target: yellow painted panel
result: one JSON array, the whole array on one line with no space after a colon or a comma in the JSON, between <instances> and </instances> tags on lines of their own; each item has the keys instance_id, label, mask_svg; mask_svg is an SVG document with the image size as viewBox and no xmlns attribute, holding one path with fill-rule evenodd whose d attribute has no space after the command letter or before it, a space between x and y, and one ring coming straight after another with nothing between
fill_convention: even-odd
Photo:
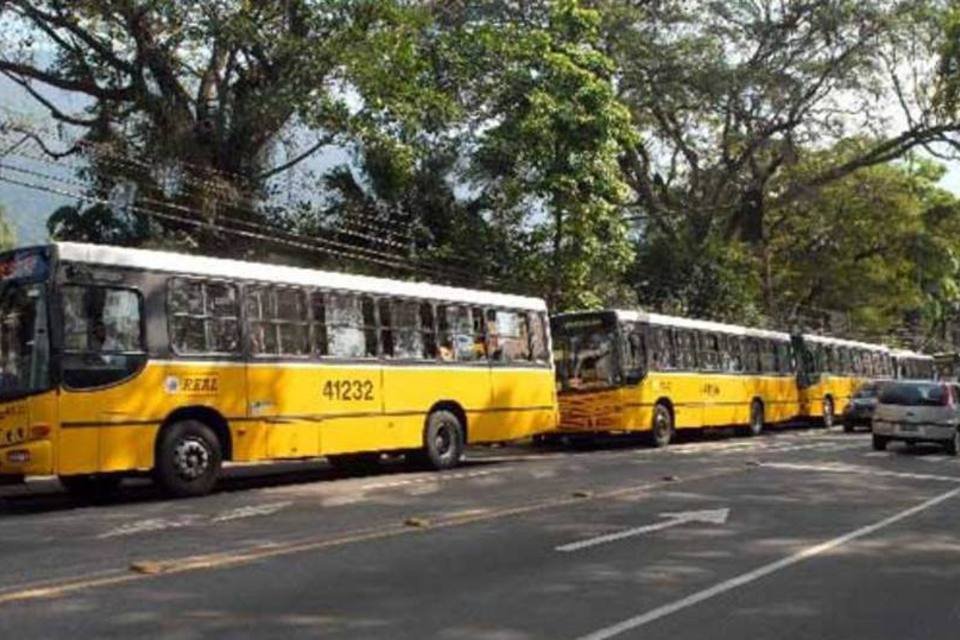
<instances>
[{"instance_id":1,"label":"yellow painted panel","mask_svg":"<svg viewBox=\"0 0 960 640\"><path fill-rule=\"evenodd\" d=\"M318 423L301 421L288 424L267 424L267 458L286 458L309 457L320 455L320 429Z\"/></svg>"},{"instance_id":2,"label":"yellow painted panel","mask_svg":"<svg viewBox=\"0 0 960 640\"><path fill-rule=\"evenodd\" d=\"M59 455L58 456L57 473L66 475L95 472L99 470L99 428L62 428L59 433L58 440Z\"/></svg>"},{"instance_id":3,"label":"yellow painted panel","mask_svg":"<svg viewBox=\"0 0 960 640\"><path fill-rule=\"evenodd\" d=\"M131 425L103 427L96 429L78 429L78 431L95 431L99 433L99 461L98 470L104 472L132 470L148 470L152 468L154 463L154 448L159 425Z\"/></svg>"},{"instance_id":4,"label":"yellow painted panel","mask_svg":"<svg viewBox=\"0 0 960 640\"><path fill-rule=\"evenodd\" d=\"M422 434L424 419L422 415L394 416L377 415L366 417L350 417L332 418L323 422L321 439L324 454L332 454L364 451L391 450L417 448L422 445Z\"/></svg>"}]
</instances>

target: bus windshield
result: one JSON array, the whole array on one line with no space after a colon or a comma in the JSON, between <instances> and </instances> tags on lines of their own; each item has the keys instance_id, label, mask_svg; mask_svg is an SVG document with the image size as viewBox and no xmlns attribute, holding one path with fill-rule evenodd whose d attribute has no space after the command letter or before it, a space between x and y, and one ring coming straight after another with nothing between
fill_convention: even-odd
<instances>
[{"instance_id":1,"label":"bus windshield","mask_svg":"<svg viewBox=\"0 0 960 640\"><path fill-rule=\"evenodd\" d=\"M0 397L6 398L46 389L49 384L49 334L47 330L47 314L45 288L43 284L4 283L0 288Z\"/></svg>"},{"instance_id":2,"label":"bus windshield","mask_svg":"<svg viewBox=\"0 0 960 640\"><path fill-rule=\"evenodd\" d=\"M581 389L614 386L619 380L616 356L617 336L613 319L598 315L584 316L560 317L555 319L553 331L554 345L554 356L558 383L562 389Z\"/></svg>"}]
</instances>

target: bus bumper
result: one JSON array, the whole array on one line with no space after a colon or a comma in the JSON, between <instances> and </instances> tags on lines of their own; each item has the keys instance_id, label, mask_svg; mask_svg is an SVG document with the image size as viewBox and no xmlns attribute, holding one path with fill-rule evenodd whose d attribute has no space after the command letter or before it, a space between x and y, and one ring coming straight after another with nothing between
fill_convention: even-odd
<instances>
[{"instance_id":1,"label":"bus bumper","mask_svg":"<svg viewBox=\"0 0 960 640\"><path fill-rule=\"evenodd\" d=\"M20 443L0 448L0 476L49 475L53 473L53 459L51 442L47 440Z\"/></svg>"}]
</instances>

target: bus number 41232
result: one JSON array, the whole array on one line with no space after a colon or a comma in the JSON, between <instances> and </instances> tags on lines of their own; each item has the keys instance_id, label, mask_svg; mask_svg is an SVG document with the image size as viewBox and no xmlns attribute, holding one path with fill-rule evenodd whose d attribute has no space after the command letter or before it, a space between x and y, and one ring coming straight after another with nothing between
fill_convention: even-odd
<instances>
[{"instance_id":1,"label":"bus number 41232","mask_svg":"<svg viewBox=\"0 0 960 640\"><path fill-rule=\"evenodd\" d=\"M373 382L368 380L327 380L323 387L322 395L328 400L349 401L373 400Z\"/></svg>"}]
</instances>

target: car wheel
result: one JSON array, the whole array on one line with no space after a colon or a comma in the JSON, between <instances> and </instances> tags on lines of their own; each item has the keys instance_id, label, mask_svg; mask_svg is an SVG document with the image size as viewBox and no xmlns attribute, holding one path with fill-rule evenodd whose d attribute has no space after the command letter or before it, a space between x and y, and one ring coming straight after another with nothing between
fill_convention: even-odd
<instances>
[{"instance_id":1,"label":"car wheel","mask_svg":"<svg viewBox=\"0 0 960 640\"><path fill-rule=\"evenodd\" d=\"M191 497L204 495L210 492L218 479L222 462L222 452L219 440L209 426L196 420L183 420L169 425L163 429L158 440L154 473L155 480L165 493L178 497Z\"/></svg>"},{"instance_id":2,"label":"car wheel","mask_svg":"<svg viewBox=\"0 0 960 640\"><path fill-rule=\"evenodd\" d=\"M945 446L945 449L948 454L954 456L958 455L960 452L960 430L954 430L952 439L947 442Z\"/></svg>"},{"instance_id":3,"label":"car wheel","mask_svg":"<svg viewBox=\"0 0 960 640\"><path fill-rule=\"evenodd\" d=\"M662 402L658 402L654 408L650 441L653 446L659 448L666 447L671 441L674 429L672 413L667 405Z\"/></svg>"},{"instance_id":4,"label":"car wheel","mask_svg":"<svg viewBox=\"0 0 960 640\"><path fill-rule=\"evenodd\" d=\"M846 433L852 433L855 431L855 427L852 423L848 421L844 421L843 426L843 431Z\"/></svg>"},{"instance_id":5,"label":"car wheel","mask_svg":"<svg viewBox=\"0 0 960 640\"><path fill-rule=\"evenodd\" d=\"M873 435L872 440L872 445L874 450L879 451L884 451L886 448L889 441L887 437L877 435Z\"/></svg>"}]
</instances>

